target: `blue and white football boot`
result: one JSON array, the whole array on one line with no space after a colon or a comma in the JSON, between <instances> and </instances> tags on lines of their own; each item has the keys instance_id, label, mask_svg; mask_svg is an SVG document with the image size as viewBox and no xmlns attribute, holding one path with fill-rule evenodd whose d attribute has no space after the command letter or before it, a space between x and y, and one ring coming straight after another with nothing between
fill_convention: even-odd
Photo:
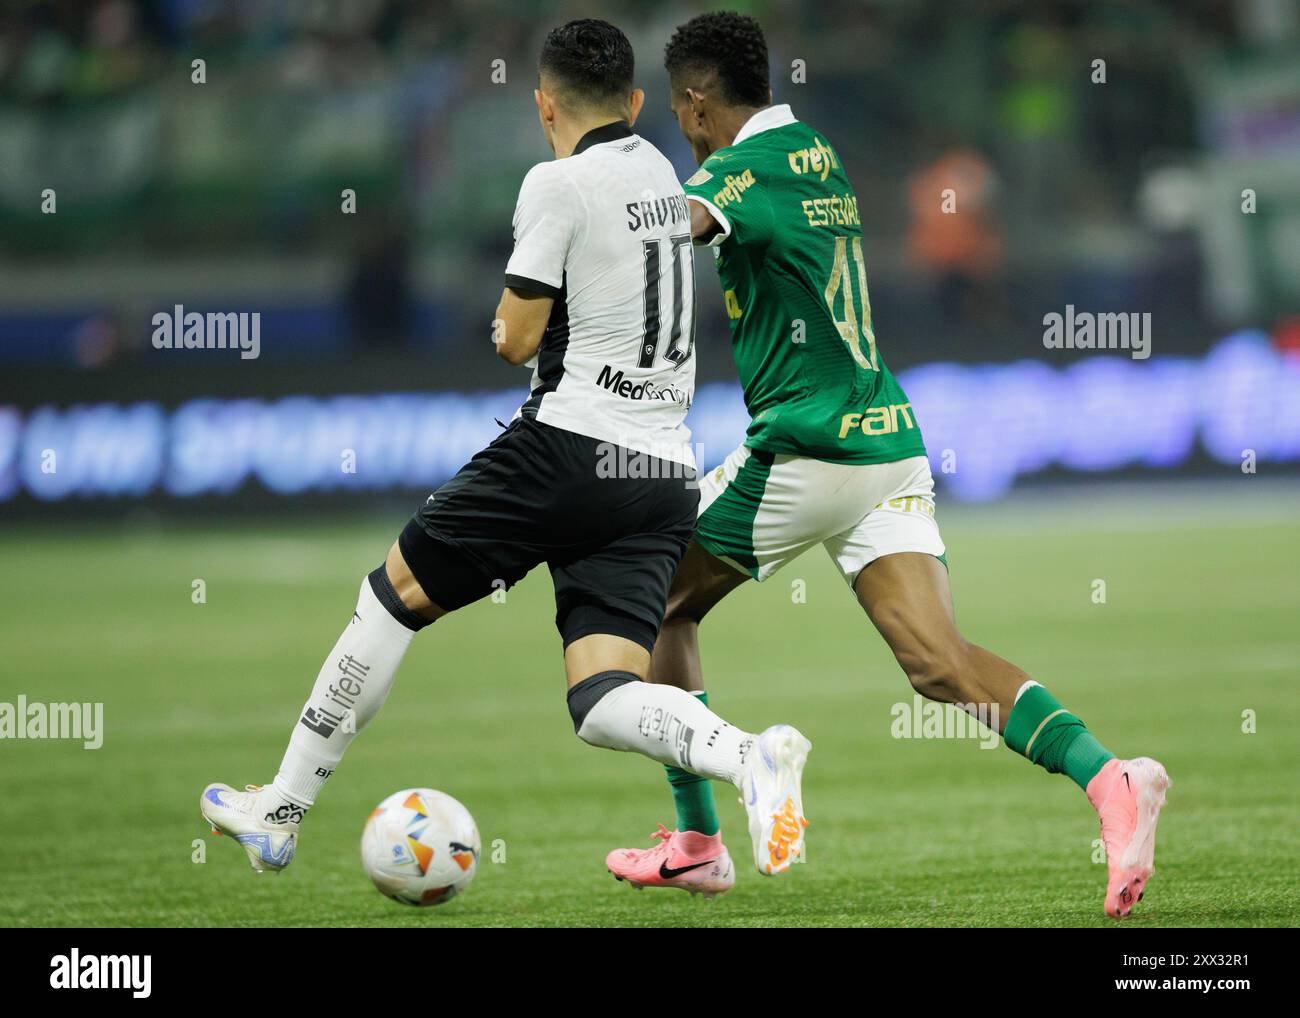
<instances>
[{"instance_id":1,"label":"blue and white football boot","mask_svg":"<svg viewBox=\"0 0 1300 1018\"><path fill-rule=\"evenodd\" d=\"M223 783L212 783L204 789L200 802L200 812L215 834L224 834L232 837L244 847L254 871L279 873L294 860L300 815L277 819L257 815L256 803L262 786L248 785L243 793Z\"/></svg>"}]
</instances>

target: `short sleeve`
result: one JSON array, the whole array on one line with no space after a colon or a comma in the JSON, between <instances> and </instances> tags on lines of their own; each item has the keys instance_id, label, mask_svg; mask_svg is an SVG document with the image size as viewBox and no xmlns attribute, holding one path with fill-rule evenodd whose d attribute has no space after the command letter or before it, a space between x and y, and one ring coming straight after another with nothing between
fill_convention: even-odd
<instances>
[{"instance_id":1,"label":"short sleeve","mask_svg":"<svg viewBox=\"0 0 1300 1018\"><path fill-rule=\"evenodd\" d=\"M710 246L716 246L732 238L744 245L765 244L770 240L772 232L772 210L764 187L753 171L732 155L711 157L682 185L687 197L704 206L721 226L721 230L710 242Z\"/></svg>"},{"instance_id":2,"label":"short sleeve","mask_svg":"<svg viewBox=\"0 0 1300 1018\"><path fill-rule=\"evenodd\" d=\"M552 162L539 164L529 171L522 183L513 219L514 247L506 269L505 281L507 286L528 292L558 298L562 290L565 268L580 219L581 199L575 187L559 166Z\"/></svg>"}]
</instances>

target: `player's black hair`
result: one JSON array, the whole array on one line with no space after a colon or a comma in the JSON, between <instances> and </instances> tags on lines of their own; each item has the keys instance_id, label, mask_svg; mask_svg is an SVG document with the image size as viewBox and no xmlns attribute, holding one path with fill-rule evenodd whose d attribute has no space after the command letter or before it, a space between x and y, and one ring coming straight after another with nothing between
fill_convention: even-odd
<instances>
[{"instance_id":1,"label":"player's black hair","mask_svg":"<svg viewBox=\"0 0 1300 1018\"><path fill-rule=\"evenodd\" d=\"M764 107L770 103L770 84L767 45L761 28L755 18L730 11L699 15L677 28L665 48L664 65L671 78L693 74L716 78L721 88L723 101L734 106Z\"/></svg>"},{"instance_id":2,"label":"player's black hair","mask_svg":"<svg viewBox=\"0 0 1300 1018\"><path fill-rule=\"evenodd\" d=\"M625 101L633 89L634 59L632 47L623 32L608 22L597 19L582 19L569 22L552 30L545 39L539 63L539 70L555 81L567 99L583 105L605 106Z\"/></svg>"}]
</instances>

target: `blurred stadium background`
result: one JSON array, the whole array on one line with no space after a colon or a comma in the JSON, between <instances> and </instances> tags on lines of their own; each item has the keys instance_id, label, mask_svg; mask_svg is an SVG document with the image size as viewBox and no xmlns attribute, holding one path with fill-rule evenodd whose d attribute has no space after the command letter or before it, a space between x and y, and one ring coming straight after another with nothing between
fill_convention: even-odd
<instances>
[{"instance_id":1,"label":"blurred stadium background","mask_svg":"<svg viewBox=\"0 0 1300 1018\"><path fill-rule=\"evenodd\" d=\"M49 514L53 504L94 500L100 513L198 498L225 510L300 494L425 490L455 470L513 409L528 380L489 357L489 322L510 244L510 219L520 178L545 152L531 98L539 39L557 21L594 12L620 23L632 38L649 103L637 127L689 175L691 156L670 118L660 57L665 39L700 3L353 0L8 0L0 17L0 492L5 512ZM953 499L994 499L1018 484L1106 475L1239 475L1246 448L1274 475L1300 463L1300 13L1292 0L1090 3L772 2L740 4L760 17L771 41L776 96L831 135L853 177L861 207L876 334L917 407L932 454L957 453L939 485ZM720 461L744 428L714 272L698 261L700 396L691 420L708 463ZM188 311L260 311L261 357L152 349L150 317L179 303ZM1154 357L1044 350L1043 316L1071 305L1081 311L1151 312ZM961 192L961 215L942 215L933 196L947 185ZM356 473L340 470L341 448L357 451ZM44 449L61 451L57 470L42 469ZM343 188L355 190L356 214L343 214ZM789 81L795 60L806 62L806 84ZM206 61L206 83L193 83L196 59Z\"/></svg>"}]
</instances>

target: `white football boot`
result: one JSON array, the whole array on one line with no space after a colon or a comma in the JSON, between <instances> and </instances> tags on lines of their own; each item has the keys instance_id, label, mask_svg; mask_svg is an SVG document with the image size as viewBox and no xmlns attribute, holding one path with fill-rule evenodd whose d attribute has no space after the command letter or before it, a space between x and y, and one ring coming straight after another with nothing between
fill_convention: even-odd
<instances>
[{"instance_id":1,"label":"white football boot","mask_svg":"<svg viewBox=\"0 0 1300 1018\"><path fill-rule=\"evenodd\" d=\"M740 784L741 802L747 811L756 867L760 873L769 876L785 871L792 864L805 858L804 832L809 823L802 812L801 777L812 744L799 732L789 725L775 725L758 734L748 755Z\"/></svg>"},{"instance_id":2,"label":"white football boot","mask_svg":"<svg viewBox=\"0 0 1300 1018\"><path fill-rule=\"evenodd\" d=\"M232 837L244 847L254 871L279 873L294 860L301 811L294 817L287 817L277 822L257 815L256 802L262 786L248 785L243 793L223 783L212 783L204 789L200 802L201 815L208 822L214 834L225 834Z\"/></svg>"}]
</instances>

